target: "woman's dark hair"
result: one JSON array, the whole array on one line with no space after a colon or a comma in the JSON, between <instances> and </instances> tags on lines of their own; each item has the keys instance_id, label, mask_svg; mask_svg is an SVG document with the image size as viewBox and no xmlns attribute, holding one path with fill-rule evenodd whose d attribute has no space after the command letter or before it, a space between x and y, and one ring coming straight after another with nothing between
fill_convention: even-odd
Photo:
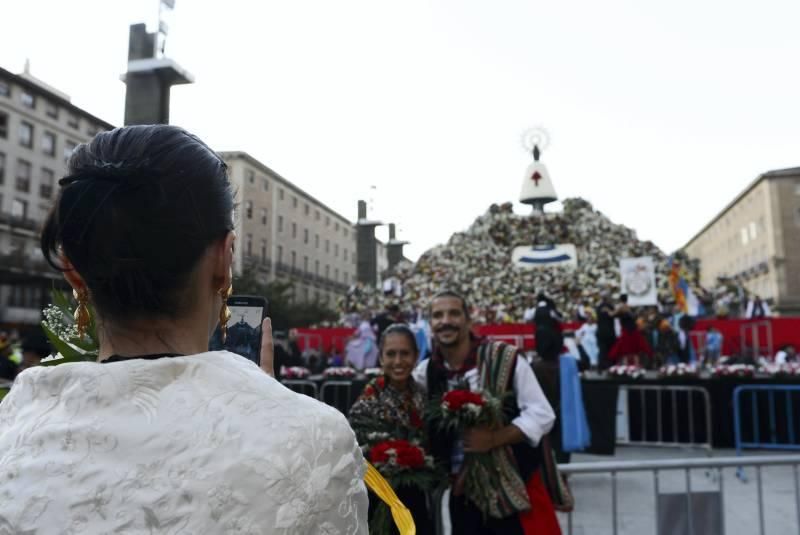
<instances>
[{"instance_id":1,"label":"woman's dark hair","mask_svg":"<svg viewBox=\"0 0 800 535\"><path fill-rule=\"evenodd\" d=\"M415 354L419 354L419 350L415 336L411 329L406 324L398 323L394 323L385 329L379 341L379 351L382 356L385 341L387 336L397 334L404 336L407 338Z\"/></svg>"},{"instance_id":2,"label":"woman's dark hair","mask_svg":"<svg viewBox=\"0 0 800 535\"><path fill-rule=\"evenodd\" d=\"M211 244L224 238L233 228L233 196L224 161L199 139L179 127L164 125L143 125L120 128L98 134L90 143L78 145L69 161L69 175L58 182L62 187L44 226L41 238L41 248L47 261L56 269L67 270L60 257L62 253L88 286L93 303L101 313L117 320L150 316L175 317L193 302L184 292L201 257Z\"/></svg>"}]
</instances>

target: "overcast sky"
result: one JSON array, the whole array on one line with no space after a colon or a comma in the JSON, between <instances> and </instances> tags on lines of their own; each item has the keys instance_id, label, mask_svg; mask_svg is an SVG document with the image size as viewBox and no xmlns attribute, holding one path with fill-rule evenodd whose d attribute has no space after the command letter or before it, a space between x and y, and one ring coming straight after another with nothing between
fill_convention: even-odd
<instances>
[{"instance_id":1,"label":"overcast sky","mask_svg":"<svg viewBox=\"0 0 800 535\"><path fill-rule=\"evenodd\" d=\"M374 217L398 223L412 259L469 224L493 202L517 201L525 168L532 157L521 148L520 135L531 126L545 126L552 142L543 155L560 197L583 196L615 221L636 228L641 239L651 239L668 252L682 245L761 172L800 165L800 3L795 1L673 0L669 2L496 0L314 1L178 0L167 48L170 56L196 76L196 84L173 88L171 121L192 131L219 150L245 150L353 221L358 198L374 198ZM123 124L124 88L118 77L125 70L129 23L156 21L158 0L2 0L3 29L0 33L0 66L19 73L26 58L31 60L32 74L70 95L75 104L116 125Z\"/></svg>"}]
</instances>

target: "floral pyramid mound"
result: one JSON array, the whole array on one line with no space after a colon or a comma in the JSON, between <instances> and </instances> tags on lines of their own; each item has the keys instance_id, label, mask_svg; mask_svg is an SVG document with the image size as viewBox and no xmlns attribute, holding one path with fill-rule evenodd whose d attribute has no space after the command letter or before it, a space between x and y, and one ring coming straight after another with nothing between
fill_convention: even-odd
<instances>
[{"instance_id":1,"label":"floral pyramid mound","mask_svg":"<svg viewBox=\"0 0 800 535\"><path fill-rule=\"evenodd\" d=\"M382 309L387 300L398 301L403 308L426 306L431 296L443 288L454 289L467 297L473 307L474 320L480 322L516 322L522 319L528 297L542 291L555 300L561 311L572 317L581 303L594 306L604 291L617 296L620 292L619 259L627 257L652 256L656 269L659 298L662 303L672 302L668 281L668 256L650 241L639 241L632 229L614 223L582 198L564 200L562 212L526 216L514 214L511 203L493 205L465 231L453 234L447 244L437 246L424 253L416 264L403 263L393 273L403 283L403 297L385 296L373 288L355 287L341 303L342 312ZM516 268L512 260L512 251L516 246L572 244L577 248L578 268L554 267L527 270ZM695 279L690 281L691 286L697 287Z\"/></svg>"}]
</instances>

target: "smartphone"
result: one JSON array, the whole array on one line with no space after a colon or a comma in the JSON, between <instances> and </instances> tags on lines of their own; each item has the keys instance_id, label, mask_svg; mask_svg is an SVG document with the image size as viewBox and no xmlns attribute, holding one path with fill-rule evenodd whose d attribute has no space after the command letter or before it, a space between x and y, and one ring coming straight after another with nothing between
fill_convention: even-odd
<instances>
[{"instance_id":1,"label":"smartphone","mask_svg":"<svg viewBox=\"0 0 800 535\"><path fill-rule=\"evenodd\" d=\"M260 355L262 330L261 325L267 314L267 300L263 297L239 295L235 295L228 298L227 304L232 314L227 325L226 343L222 344L220 326L216 328L209 342L209 350L226 350L242 356L260 365Z\"/></svg>"}]
</instances>

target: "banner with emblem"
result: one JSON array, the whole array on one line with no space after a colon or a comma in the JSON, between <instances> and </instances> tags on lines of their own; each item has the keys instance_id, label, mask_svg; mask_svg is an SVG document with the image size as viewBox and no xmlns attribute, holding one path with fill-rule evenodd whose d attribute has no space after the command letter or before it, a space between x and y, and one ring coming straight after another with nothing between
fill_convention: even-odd
<instances>
[{"instance_id":1,"label":"banner with emblem","mask_svg":"<svg viewBox=\"0 0 800 535\"><path fill-rule=\"evenodd\" d=\"M628 304L631 306L649 306L658 304L655 269L652 257L648 257L626 258L620 259L621 292L628 294Z\"/></svg>"}]
</instances>

